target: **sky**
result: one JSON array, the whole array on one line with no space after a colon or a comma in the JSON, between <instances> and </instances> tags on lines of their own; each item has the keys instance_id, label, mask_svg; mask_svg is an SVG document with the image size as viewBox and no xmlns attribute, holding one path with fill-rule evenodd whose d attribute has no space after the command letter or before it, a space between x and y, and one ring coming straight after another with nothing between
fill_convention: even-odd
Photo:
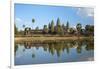
<instances>
[{"instance_id":1,"label":"sky","mask_svg":"<svg viewBox=\"0 0 100 69\"><path fill-rule=\"evenodd\" d=\"M18 30L23 30L23 25L27 26L25 27L30 27L34 29L38 26L40 30L41 29L42 29L44 25L48 25L48 23L50 23L53 19L54 21L54 23L56 26L57 18L61 18L60 19L61 24L62 24L66 25L67 21L69 22L69 26L72 27L74 27L75 28L77 24L77 23L81 23L83 27L84 28L86 24L93 25L94 23L94 9L89 7L79 7L63 6L57 6L43 5L27 4L20 4L16 3L14 6L14 18L15 16L14 20L15 24L18 28ZM35 21L33 24L32 21L33 17L35 20Z\"/></svg>"}]
</instances>

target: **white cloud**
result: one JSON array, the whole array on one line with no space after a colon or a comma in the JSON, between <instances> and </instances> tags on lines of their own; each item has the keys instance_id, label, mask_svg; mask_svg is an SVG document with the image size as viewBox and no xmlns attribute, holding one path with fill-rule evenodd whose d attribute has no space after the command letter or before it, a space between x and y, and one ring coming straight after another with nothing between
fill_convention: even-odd
<instances>
[{"instance_id":1,"label":"white cloud","mask_svg":"<svg viewBox=\"0 0 100 69\"><path fill-rule=\"evenodd\" d=\"M23 20L19 18L14 19L17 21L15 22L21 22Z\"/></svg>"},{"instance_id":2,"label":"white cloud","mask_svg":"<svg viewBox=\"0 0 100 69\"><path fill-rule=\"evenodd\" d=\"M93 17L94 15L94 9L92 8L78 8L77 14L82 17Z\"/></svg>"}]
</instances>

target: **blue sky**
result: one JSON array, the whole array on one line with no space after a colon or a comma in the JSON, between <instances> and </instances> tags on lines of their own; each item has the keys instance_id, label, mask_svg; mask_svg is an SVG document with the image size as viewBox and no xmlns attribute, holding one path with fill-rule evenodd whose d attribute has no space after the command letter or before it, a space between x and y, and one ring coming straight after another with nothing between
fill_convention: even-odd
<instances>
[{"instance_id":1,"label":"blue sky","mask_svg":"<svg viewBox=\"0 0 100 69\"><path fill-rule=\"evenodd\" d=\"M83 27L88 24L92 24L93 26L94 22L94 10L93 8L79 7L75 7L55 6L42 5L26 4L15 4L14 11L15 16L14 20L15 18L15 22L16 26L20 29L18 30L22 30L23 29L23 25L25 25L27 27L36 28L38 26L40 29L43 28L43 25L48 25L49 22L51 22L51 20L54 20L55 25L57 20L57 19L59 16L61 24L65 24L65 26L68 20L70 27L75 27L77 23L81 23ZM35 23L33 25L32 21L32 17L33 18L35 19Z\"/></svg>"}]
</instances>

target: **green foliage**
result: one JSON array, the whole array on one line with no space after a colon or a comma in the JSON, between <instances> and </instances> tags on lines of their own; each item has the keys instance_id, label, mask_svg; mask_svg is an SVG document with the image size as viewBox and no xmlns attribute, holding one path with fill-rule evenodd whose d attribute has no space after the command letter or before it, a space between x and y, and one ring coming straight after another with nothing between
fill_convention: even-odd
<instances>
[{"instance_id":1,"label":"green foliage","mask_svg":"<svg viewBox=\"0 0 100 69\"><path fill-rule=\"evenodd\" d=\"M17 34L18 34L18 29L14 23L14 33Z\"/></svg>"},{"instance_id":2,"label":"green foliage","mask_svg":"<svg viewBox=\"0 0 100 69\"><path fill-rule=\"evenodd\" d=\"M81 32L82 26L79 22L76 26L77 32L78 32L78 36L79 36Z\"/></svg>"},{"instance_id":3,"label":"green foliage","mask_svg":"<svg viewBox=\"0 0 100 69\"><path fill-rule=\"evenodd\" d=\"M23 28L25 28L25 25L23 25Z\"/></svg>"},{"instance_id":4,"label":"green foliage","mask_svg":"<svg viewBox=\"0 0 100 69\"><path fill-rule=\"evenodd\" d=\"M32 22L34 25L35 20L33 17Z\"/></svg>"},{"instance_id":5,"label":"green foliage","mask_svg":"<svg viewBox=\"0 0 100 69\"><path fill-rule=\"evenodd\" d=\"M87 34L88 35L94 35L94 26L92 25L87 25L85 26L85 30Z\"/></svg>"},{"instance_id":6,"label":"green foliage","mask_svg":"<svg viewBox=\"0 0 100 69\"><path fill-rule=\"evenodd\" d=\"M71 28L69 29L70 33L69 31L70 34L74 34L74 32L75 32L73 28Z\"/></svg>"},{"instance_id":7,"label":"green foliage","mask_svg":"<svg viewBox=\"0 0 100 69\"><path fill-rule=\"evenodd\" d=\"M79 31L80 32L82 28L82 26L79 22L76 26L77 31Z\"/></svg>"},{"instance_id":8,"label":"green foliage","mask_svg":"<svg viewBox=\"0 0 100 69\"><path fill-rule=\"evenodd\" d=\"M44 25L44 30L43 28L44 33L46 33L47 35L48 31L47 25Z\"/></svg>"},{"instance_id":9,"label":"green foliage","mask_svg":"<svg viewBox=\"0 0 100 69\"><path fill-rule=\"evenodd\" d=\"M34 17L32 20L32 23L36 22L35 21Z\"/></svg>"}]
</instances>

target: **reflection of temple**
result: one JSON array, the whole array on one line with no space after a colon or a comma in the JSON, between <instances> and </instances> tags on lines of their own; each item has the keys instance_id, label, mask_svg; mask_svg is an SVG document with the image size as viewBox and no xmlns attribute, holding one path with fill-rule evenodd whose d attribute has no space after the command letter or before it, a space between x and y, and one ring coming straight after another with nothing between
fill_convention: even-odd
<instances>
[{"instance_id":1,"label":"reflection of temple","mask_svg":"<svg viewBox=\"0 0 100 69\"><path fill-rule=\"evenodd\" d=\"M33 47L37 49L38 50L41 46L43 49L43 50L48 52L53 55L56 54L57 54L58 57L60 57L61 53L65 51L65 49L67 53L70 53L70 49L73 48L75 48L77 53L81 53L83 49L82 47L84 46L84 50L85 48L87 51L92 50L94 49L94 45L93 41L64 41L66 42L62 41L63 42L55 42L41 43L39 44L31 42L26 42L22 43L24 42L18 44L25 44L24 45L25 50L26 49L31 49ZM15 53L18 49L18 45L16 45L15 48ZM34 54L33 56L35 56ZM22 45L22 46L23 46L23 45Z\"/></svg>"}]
</instances>

